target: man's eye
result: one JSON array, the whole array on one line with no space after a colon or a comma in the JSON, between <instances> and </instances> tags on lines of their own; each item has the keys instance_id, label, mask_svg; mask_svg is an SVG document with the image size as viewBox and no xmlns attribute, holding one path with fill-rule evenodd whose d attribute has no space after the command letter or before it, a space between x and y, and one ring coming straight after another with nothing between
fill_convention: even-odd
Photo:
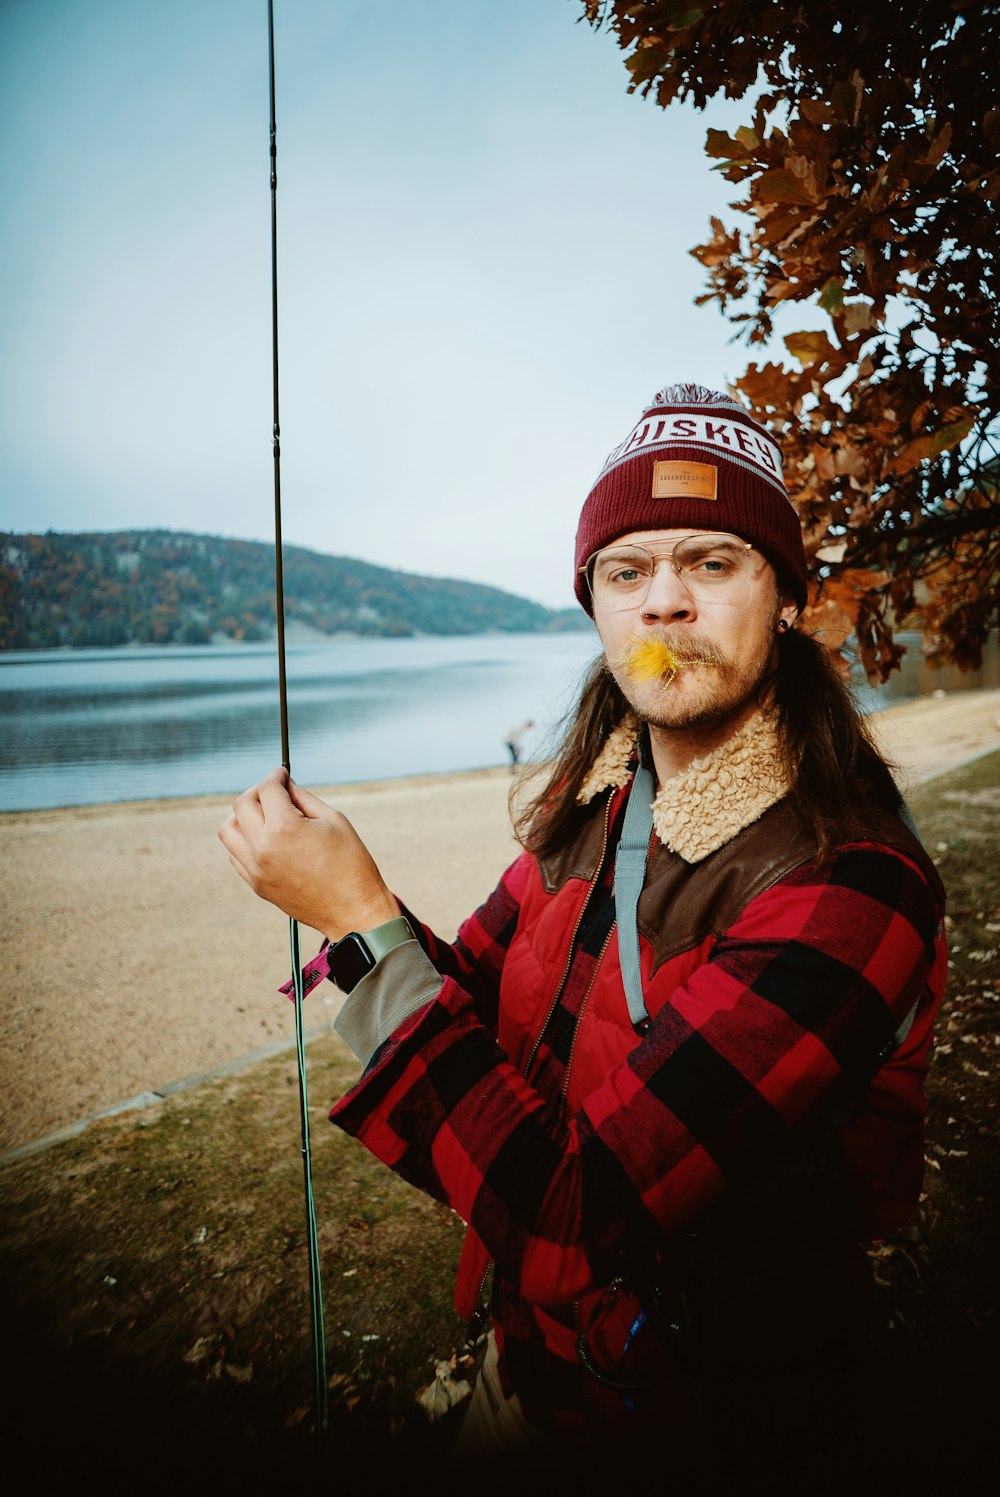
<instances>
[{"instance_id":1,"label":"man's eye","mask_svg":"<svg viewBox=\"0 0 1000 1497\"><path fill-rule=\"evenodd\" d=\"M712 556L701 558L692 565L691 570L712 577L728 575L734 570L734 562L728 558Z\"/></svg>"}]
</instances>

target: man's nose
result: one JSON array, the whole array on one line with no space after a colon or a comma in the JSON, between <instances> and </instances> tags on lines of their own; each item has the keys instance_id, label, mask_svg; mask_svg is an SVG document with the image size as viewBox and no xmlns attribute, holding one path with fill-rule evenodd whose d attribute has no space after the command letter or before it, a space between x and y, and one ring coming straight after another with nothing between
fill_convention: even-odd
<instances>
[{"instance_id":1,"label":"man's nose","mask_svg":"<svg viewBox=\"0 0 1000 1497\"><path fill-rule=\"evenodd\" d=\"M642 600L641 611L645 618L691 618L696 612L693 598L669 558L659 558Z\"/></svg>"}]
</instances>

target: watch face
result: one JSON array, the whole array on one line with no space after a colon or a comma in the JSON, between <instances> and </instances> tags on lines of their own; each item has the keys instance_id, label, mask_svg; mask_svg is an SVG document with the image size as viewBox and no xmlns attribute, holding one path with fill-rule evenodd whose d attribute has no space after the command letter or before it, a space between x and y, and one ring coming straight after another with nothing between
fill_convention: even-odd
<instances>
[{"instance_id":1,"label":"watch face","mask_svg":"<svg viewBox=\"0 0 1000 1497\"><path fill-rule=\"evenodd\" d=\"M350 992L375 964L374 958L360 935L352 932L337 944L329 961L329 968L336 984L343 992Z\"/></svg>"}]
</instances>

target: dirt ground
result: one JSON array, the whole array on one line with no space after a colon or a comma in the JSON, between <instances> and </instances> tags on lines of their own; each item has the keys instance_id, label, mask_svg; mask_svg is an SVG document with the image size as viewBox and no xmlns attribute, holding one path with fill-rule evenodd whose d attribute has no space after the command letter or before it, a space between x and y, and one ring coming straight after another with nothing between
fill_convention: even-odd
<instances>
[{"instance_id":1,"label":"dirt ground","mask_svg":"<svg viewBox=\"0 0 1000 1497\"><path fill-rule=\"evenodd\" d=\"M329 1379L330 1429L326 1441L316 1439L296 1067L287 1052L175 1092L162 1101L105 1118L61 1143L8 1161L0 1171L0 1274L10 1391L3 1407L8 1464L31 1472L30 1491L60 1493L69 1483L106 1492L253 1492L291 1484L307 1491L447 1492L446 1463L457 1414L430 1421L419 1401L447 1404L466 1379L462 1327L450 1307L452 1283L462 1232L455 1215L415 1194L324 1121L328 1104L348 1086L357 1068L334 1035L324 1034L309 1046L309 1109ZM849 1497L984 1489L993 1463L998 1351L997 1306L1000 1233L994 1186L1000 1171L997 1113L1000 914L1000 753L912 789L911 806L948 888L952 971L930 1083L925 1193L910 1228L872 1250L879 1287L873 1333L871 1446ZM137 954L150 965L144 990L119 982L119 1001L132 1012L145 992L147 1024L160 1004L177 1017L232 1000L224 961L175 1007L154 950ZM85 1005L51 1021L50 1042L69 1052L82 1097L125 1091L121 1080L89 1093ZM467 840L452 826L460 889L474 877ZM488 856L505 857L504 782L497 781L497 842ZM151 807L138 820L152 850L158 812ZM188 905L201 875L182 881L180 857L174 875ZM185 814L208 820L201 805L181 812L181 845L192 833ZM166 855L130 847L124 862ZM35 1115L51 1124L62 1116L47 1103ZM79 827L100 825L101 815L76 814ZM62 979L47 989L53 1002L64 994ZM220 930L213 950L228 949Z\"/></svg>"}]
</instances>

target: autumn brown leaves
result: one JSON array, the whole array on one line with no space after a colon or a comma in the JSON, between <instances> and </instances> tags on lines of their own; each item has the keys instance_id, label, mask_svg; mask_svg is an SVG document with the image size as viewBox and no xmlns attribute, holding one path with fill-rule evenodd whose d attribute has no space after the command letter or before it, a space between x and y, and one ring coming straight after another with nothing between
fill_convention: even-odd
<instances>
[{"instance_id":1,"label":"autumn brown leaves","mask_svg":"<svg viewBox=\"0 0 1000 1497\"><path fill-rule=\"evenodd\" d=\"M634 87L664 106L676 98L740 97L758 87L750 123L731 135L710 128L706 150L726 179L741 188L736 228L713 218L711 237L692 252L706 268L708 289L700 301L717 301L752 348L773 336L777 314L791 302L808 307L811 326L783 337L791 362L751 363L735 386L783 442L786 481L802 520L813 582L804 626L823 629L836 646L853 630L871 678L886 678L901 655L894 628L921 629L930 656L974 666L996 614L1000 576L1000 341L996 297L996 204L1000 191L1000 121L986 58L997 55L1000 23L995 7L968 7L959 19L949 0L923 0L908 7L904 25L894 6L821 2L805 8L728 0L647 4L589 0L585 17L616 31Z\"/></svg>"}]
</instances>

